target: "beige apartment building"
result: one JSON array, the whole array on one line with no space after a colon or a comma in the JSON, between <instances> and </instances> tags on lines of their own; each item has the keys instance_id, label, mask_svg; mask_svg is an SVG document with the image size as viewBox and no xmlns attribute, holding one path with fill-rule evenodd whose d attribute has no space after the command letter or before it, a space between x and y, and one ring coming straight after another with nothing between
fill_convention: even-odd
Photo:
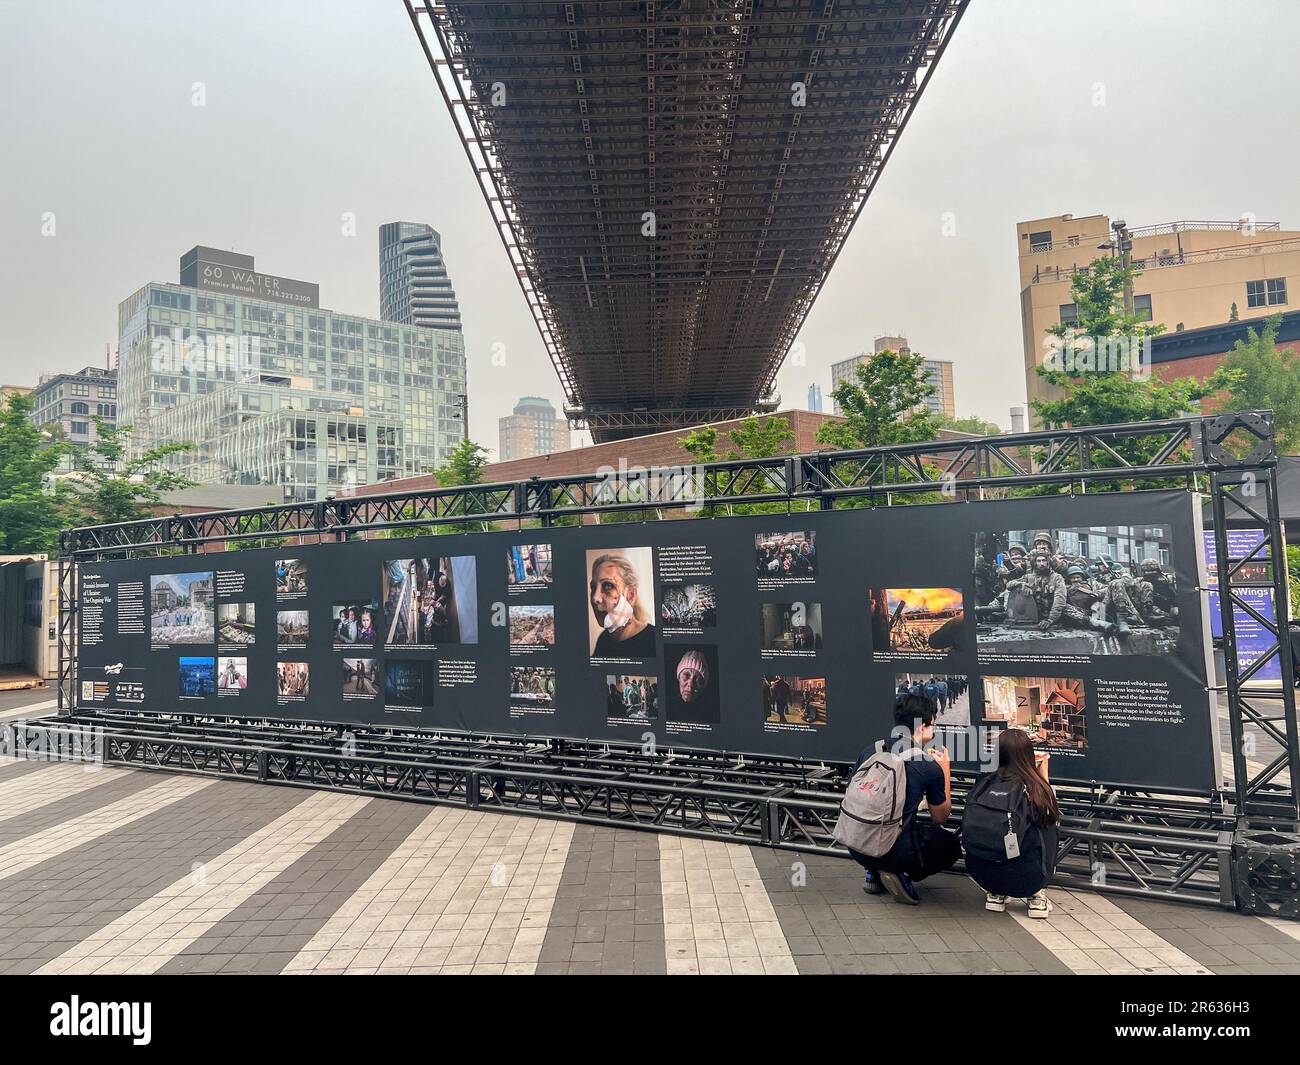
<instances>
[{"instance_id":1,"label":"beige apartment building","mask_svg":"<svg viewBox=\"0 0 1300 1065\"><path fill-rule=\"evenodd\" d=\"M510 416L499 418L499 438L498 461L508 461L571 450L572 443L567 419L559 415L548 399L526 395L520 399Z\"/></svg>"},{"instance_id":2,"label":"beige apartment building","mask_svg":"<svg viewBox=\"0 0 1300 1065\"><path fill-rule=\"evenodd\" d=\"M951 361L926 358L924 362L924 372L934 390L924 403L932 413L955 416L955 400L953 382L953 365ZM870 357L863 352L848 359L831 364L832 390L846 381L855 380L855 368ZM900 336L884 336L874 339L873 354L888 350L904 354L911 354L908 338ZM838 402L833 402L834 415L843 415Z\"/></svg>"},{"instance_id":3,"label":"beige apartment building","mask_svg":"<svg viewBox=\"0 0 1300 1065\"><path fill-rule=\"evenodd\" d=\"M1183 221L1130 229L1102 214L1077 218L1069 214L1019 222L1017 232L1026 387L1029 400L1048 398L1048 392L1034 368L1044 360L1046 328L1073 320L1075 309L1070 290L1071 273L1100 257L1118 254L1118 237L1122 231L1132 241L1131 259L1140 271L1133 288L1134 311L1145 320L1164 325L1168 332L1260 318L1290 309L1290 295L1300 296L1300 231L1283 231L1278 222L1258 223L1247 217L1237 221Z\"/></svg>"}]
</instances>

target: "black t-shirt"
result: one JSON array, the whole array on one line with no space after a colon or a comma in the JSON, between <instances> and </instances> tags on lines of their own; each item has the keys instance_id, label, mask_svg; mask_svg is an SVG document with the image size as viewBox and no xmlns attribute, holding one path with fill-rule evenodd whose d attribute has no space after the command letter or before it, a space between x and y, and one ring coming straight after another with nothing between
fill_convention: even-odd
<instances>
[{"instance_id":1,"label":"black t-shirt","mask_svg":"<svg viewBox=\"0 0 1300 1065\"><path fill-rule=\"evenodd\" d=\"M592 654L592 658L652 658L656 656L656 631L654 625L647 625L640 633L625 640L615 640L610 631L602 631L597 640Z\"/></svg>"},{"instance_id":2,"label":"black t-shirt","mask_svg":"<svg viewBox=\"0 0 1300 1065\"><path fill-rule=\"evenodd\" d=\"M908 751L898 752L905 760L906 792L903 817L905 823L916 814L923 797L931 808L940 805L949 798L942 769L934 759L924 755L920 748L914 746ZM862 752L856 762L855 771L877 751L873 744Z\"/></svg>"}]
</instances>

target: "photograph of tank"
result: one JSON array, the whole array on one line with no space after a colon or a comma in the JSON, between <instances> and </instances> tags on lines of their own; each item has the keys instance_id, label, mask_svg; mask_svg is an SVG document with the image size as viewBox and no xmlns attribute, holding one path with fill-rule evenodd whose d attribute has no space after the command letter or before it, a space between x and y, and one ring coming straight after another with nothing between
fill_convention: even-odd
<instances>
[{"instance_id":1,"label":"photograph of tank","mask_svg":"<svg viewBox=\"0 0 1300 1065\"><path fill-rule=\"evenodd\" d=\"M305 662L278 662L276 668L277 697L282 698L305 698L309 693L309 664Z\"/></svg>"},{"instance_id":2,"label":"photograph of tank","mask_svg":"<svg viewBox=\"0 0 1300 1065\"><path fill-rule=\"evenodd\" d=\"M509 586L549 586L552 581L552 549L550 544L514 545L507 550L507 581Z\"/></svg>"},{"instance_id":3,"label":"photograph of tank","mask_svg":"<svg viewBox=\"0 0 1300 1065\"><path fill-rule=\"evenodd\" d=\"M218 661L217 684L218 690L222 692L234 693L247 689L248 661L246 657L220 657Z\"/></svg>"},{"instance_id":4,"label":"photograph of tank","mask_svg":"<svg viewBox=\"0 0 1300 1065\"><path fill-rule=\"evenodd\" d=\"M297 596L306 594L308 589L307 576L307 565L305 561L298 559L281 559L275 561L275 587L278 596Z\"/></svg>"},{"instance_id":5,"label":"photograph of tank","mask_svg":"<svg viewBox=\"0 0 1300 1065\"><path fill-rule=\"evenodd\" d=\"M720 704L718 654L716 645L673 645L666 649L665 658L667 695L666 708L668 721L702 724L717 724L720 720Z\"/></svg>"},{"instance_id":6,"label":"photograph of tank","mask_svg":"<svg viewBox=\"0 0 1300 1065\"><path fill-rule=\"evenodd\" d=\"M511 668L510 685L510 699L512 704L536 710L554 710L556 706L556 670L550 667L515 666Z\"/></svg>"},{"instance_id":7,"label":"photograph of tank","mask_svg":"<svg viewBox=\"0 0 1300 1065\"><path fill-rule=\"evenodd\" d=\"M650 546L586 551L589 636L592 659L654 658L658 653L655 617L653 556Z\"/></svg>"},{"instance_id":8,"label":"photograph of tank","mask_svg":"<svg viewBox=\"0 0 1300 1065\"><path fill-rule=\"evenodd\" d=\"M215 640L215 619L212 571L155 575L150 577L151 642L157 646L211 643Z\"/></svg>"},{"instance_id":9,"label":"photograph of tank","mask_svg":"<svg viewBox=\"0 0 1300 1065\"><path fill-rule=\"evenodd\" d=\"M342 662L342 691L345 696L355 696L372 697L379 695L378 663L373 658L344 658Z\"/></svg>"},{"instance_id":10,"label":"photograph of tank","mask_svg":"<svg viewBox=\"0 0 1300 1065\"><path fill-rule=\"evenodd\" d=\"M985 676L983 680L984 714L985 721L1003 723L1008 727L1021 729L1030 734L1037 747L1082 750L1087 748L1086 696L1083 679L1060 677Z\"/></svg>"},{"instance_id":11,"label":"photograph of tank","mask_svg":"<svg viewBox=\"0 0 1300 1065\"><path fill-rule=\"evenodd\" d=\"M657 719L659 708L658 678L654 676L632 675L606 675L605 680L607 691L607 717L613 722L650 722Z\"/></svg>"},{"instance_id":12,"label":"photograph of tank","mask_svg":"<svg viewBox=\"0 0 1300 1065\"><path fill-rule=\"evenodd\" d=\"M277 644L282 647L301 647L306 645L309 633L309 612L305 610L279 610L277 614Z\"/></svg>"},{"instance_id":13,"label":"photograph of tank","mask_svg":"<svg viewBox=\"0 0 1300 1065\"><path fill-rule=\"evenodd\" d=\"M1176 651L1179 633L1178 593L1170 561L1172 549L1171 530L1166 526L1114 526L1110 527L986 531L973 535L973 577L978 649L981 656L1001 658L1030 654L1085 655L1145 654L1168 655Z\"/></svg>"},{"instance_id":14,"label":"photograph of tank","mask_svg":"<svg viewBox=\"0 0 1300 1065\"><path fill-rule=\"evenodd\" d=\"M765 603L760 605L760 626L761 648L765 651L788 653L817 651L823 646L822 613L821 604L796 601L783 603Z\"/></svg>"},{"instance_id":15,"label":"photograph of tank","mask_svg":"<svg viewBox=\"0 0 1300 1065\"><path fill-rule=\"evenodd\" d=\"M555 609L553 605L533 605L521 606L511 605L508 611L509 642L511 647L524 647L535 646L550 647L555 645Z\"/></svg>"},{"instance_id":16,"label":"photograph of tank","mask_svg":"<svg viewBox=\"0 0 1300 1065\"><path fill-rule=\"evenodd\" d=\"M335 646L343 648L357 646L370 647L374 645L376 637L376 621L378 614L375 604L367 601L345 601L334 603L332 608L333 642Z\"/></svg>"},{"instance_id":17,"label":"photograph of tank","mask_svg":"<svg viewBox=\"0 0 1300 1065\"><path fill-rule=\"evenodd\" d=\"M792 676L787 674L773 674L762 677L763 716L766 724L791 724L822 725L827 724L825 678Z\"/></svg>"},{"instance_id":18,"label":"photograph of tank","mask_svg":"<svg viewBox=\"0 0 1300 1065\"><path fill-rule=\"evenodd\" d=\"M818 563L816 550L816 533L812 531L761 533L755 536L755 557L756 575L761 585L770 585L794 581L815 579L818 574Z\"/></svg>"},{"instance_id":19,"label":"photograph of tank","mask_svg":"<svg viewBox=\"0 0 1300 1065\"><path fill-rule=\"evenodd\" d=\"M478 626L476 560L474 556L404 558L388 560L381 564L383 610L381 636L384 645L432 647L445 644L478 644Z\"/></svg>"},{"instance_id":20,"label":"photograph of tank","mask_svg":"<svg viewBox=\"0 0 1300 1065\"><path fill-rule=\"evenodd\" d=\"M179 695L183 697L195 697L211 695L216 691L216 666L214 657L188 657L182 656L179 660L178 668L179 680Z\"/></svg>"},{"instance_id":21,"label":"photograph of tank","mask_svg":"<svg viewBox=\"0 0 1300 1065\"><path fill-rule=\"evenodd\" d=\"M966 645L966 631L962 589L941 586L937 588L872 588L868 593L871 619L872 647L874 653L911 654L930 656L964 650Z\"/></svg>"},{"instance_id":22,"label":"photograph of tank","mask_svg":"<svg viewBox=\"0 0 1300 1065\"><path fill-rule=\"evenodd\" d=\"M682 633L697 632L717 626L717 593L714 585L701 583L664 583L661 590L662 599L660 617L662 627Z\"/></svg>"},{"instance_id":23,"label":"photograph of tank","mask_svg":"<svg viewBox=\"0 0 1300 1065\"><path fill-rule=\"evenodd\" d=\"M404 707L426 709L433 705L432 662L421 660L388 659L384 665L384 683L385 705L389 707Z\"/></svg>"},{"instance_id":24,"label":"photograph of tank","mask_svg":"<svg viewBox=\"0 0 1300 1065\"><path fill-rule=\"evenodd\" d=\"M225 644L250 645L255 643L255 627L256 613L255 604L251 602L245 603L222 603L217 608L217 620L218 642Z\"/></svg>"},{"instance_id":25,"label":"photograph of tank","mask_svg":"<svg viewBox=\"0 0 1300 1065\"><path fill-rule=\"evenodd\" d=\"M967 676L921 672L895 674L896 694L909 693L926 697L933 701L937 712L935 724L941 726L967 726L971 723L970 704L970 680Z\"/></svg>"}]
</instances>

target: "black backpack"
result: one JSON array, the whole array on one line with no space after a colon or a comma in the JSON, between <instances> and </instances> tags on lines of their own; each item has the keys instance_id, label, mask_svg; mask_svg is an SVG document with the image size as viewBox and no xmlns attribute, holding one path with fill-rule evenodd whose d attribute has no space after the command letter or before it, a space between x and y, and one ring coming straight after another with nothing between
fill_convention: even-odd
<instances>
[{"instance_id":1,"label":"black backpack","mask_svg":"<svg viewBox=\"0 0 1300 1065\"><path fill-rule=\"evenodd\" d=\"M1027 792L1022 783L990 773L980 779L968 796L963 816L962 845L968 855L988 863L1007 864L1036 858L1049 875L1055 858L1055 846L1048 848L1038 826L1034 824ZM1017 842L1017 857L1008 857L1006 839L1013 834Z\"/></svg>"}]
</instances>

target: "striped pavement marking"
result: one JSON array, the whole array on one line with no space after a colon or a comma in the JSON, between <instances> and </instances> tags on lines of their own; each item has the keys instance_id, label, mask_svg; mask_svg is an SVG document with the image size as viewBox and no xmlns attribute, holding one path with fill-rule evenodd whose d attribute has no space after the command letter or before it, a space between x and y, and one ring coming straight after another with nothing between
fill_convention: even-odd
<instances>
[{"instance_id":1,"label":"striped pavement marking","mask_svg":"<svg viewBox=\"0 0 1300 1065\"><path fill-rule=\"evenodd\" d=\"M1049 887L1048 894L1054 907L1046 919L1031 919L1022 911L1023 902L1009 899L1006 909L1013 919L1076 974L1114 974L1213 975L1211 970L1149 928L1103 896Z\"/></svg>"},{"instance_id":2,"label":"striped pavement marking","mask_svg":"<svg viewBox=\"0 0 1300 1065\"><path fill-rule=\"evenodd\" d=\"M8 709L0 712L0 720L8 720L29 718L33 719L46 716L50 712L56 710L58 705L57 698Z\"/></svg>"},{"instance_id":3,"label":"striped pavement marking","mask_svg":"<svg viewBox=\"0 0 1300 1065\"><path fill-rule=\"evenodd\" d=\"M45 974L67 973L138 974L155 972L236 907L326 837L370 800L359 796L317 792L242 841L199 866L191 875L180 879L37 970Z\"/></svg>"},{"instance_id":4,"label":"striped pavement marking","mask_svg":"<svg viewBox=\"0 0 1300 1065\"><path fill-rule=\"evenodd\" d=\"M668 974L699 974L704 975L782 973L798 973L786 938L748 846L666 836L659 837L661 855L660 872L664 901L665 952Z\"/></svg>"},{"instance_id":5,"label":"striped pavement marking","mask_svg":"<svg viewBox=\"0 0 1300 1065\"><path fill-rule=\"evenodd\" d=\"M73 796L131 774L132 770L107 768L98 764L58 763L33 763L45 765L44 771L34 774L30 773L0 781L0 830L9 819L20 816L38 807Z\"/></svg>"},{"instance_id":6,"label":"striped pavement marking","mask_svg":"<svg viewBox=\"0 0 1300 1065\"><path fill-rule=\"evenodd\" d=\"M168 777L136 794L104 806L62 823L36 836L21 839L0 848L0 881L13 877L48 860L105 835L214 785L217 780L188 777Z\"/></svg>"},{"instance_id":7,"label":"striped pavement marking","mask_svg":"<svg viewBox=\"0 0 1300 1065\"><path fill-rule=\"evenodd\" d=\"M285 973L367 972L534 973L574 827L569 823L437 806L324 925L301 952L285 966Z\"/></svg>"}]
</instances>

